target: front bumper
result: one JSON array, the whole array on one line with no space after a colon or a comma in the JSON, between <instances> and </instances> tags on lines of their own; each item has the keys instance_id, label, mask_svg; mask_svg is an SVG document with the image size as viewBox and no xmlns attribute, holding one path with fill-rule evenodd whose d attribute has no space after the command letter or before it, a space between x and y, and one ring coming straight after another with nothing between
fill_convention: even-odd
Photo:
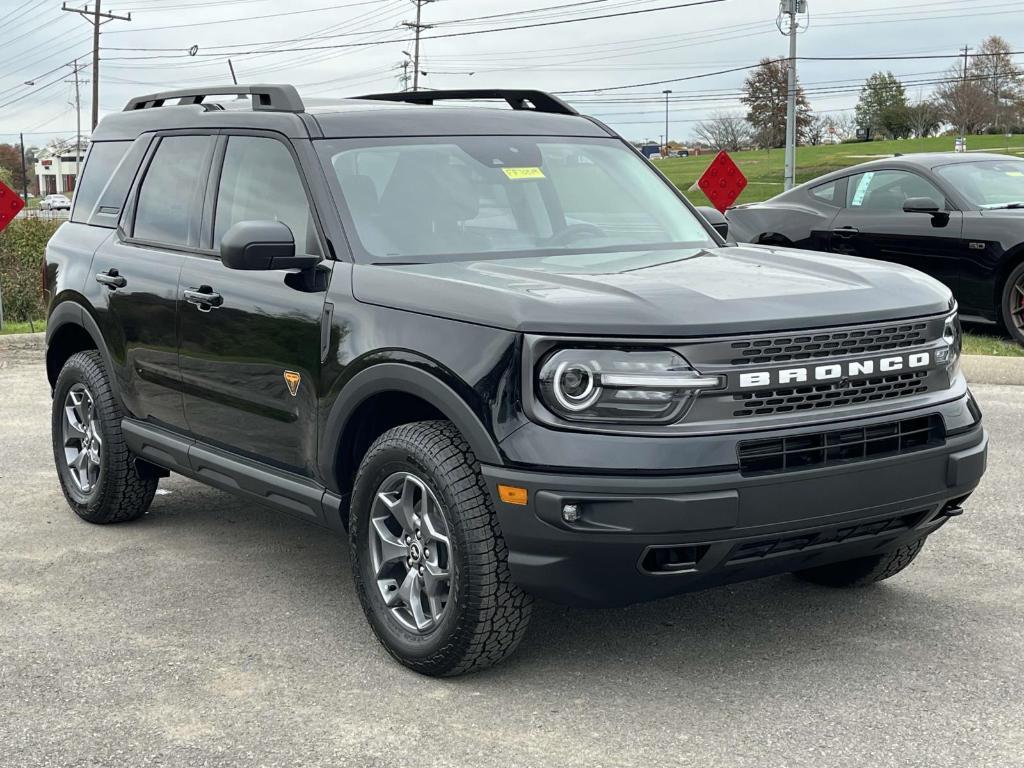
<instances>
[{"instance_id":1,"label":"front bumper","mask_svg":"<svg viewBox=\"0 0 1024 768\"><path fill-rule=\"evenodd\" d=\"M960 511L960 503L975 489L985 471L988 437L980 423L946 439L943 445L878 459L765 475L745 476L737 469L656 476L542 472L486 465L482 468L507 545L513 580L532 594L557 602L578 605L620 605L880 553L931 533ZM499 483L528 489L528 503L524 506L502 503L496 490ZM562 520L561 511L566 502L579 505L581 518L572 524Z\"/></svg>"}]
</instances>

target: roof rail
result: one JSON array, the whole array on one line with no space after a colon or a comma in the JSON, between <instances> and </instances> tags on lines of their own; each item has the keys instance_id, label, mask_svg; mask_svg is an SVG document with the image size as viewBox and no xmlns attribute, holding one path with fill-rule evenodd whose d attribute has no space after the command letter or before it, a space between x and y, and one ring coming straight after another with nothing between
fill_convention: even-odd
<instances>
[{"instance_id":1,"label":"roof rail","mask_svg":"<svg viewBox=\"0 0 1024 768\"><path fill-rule=\"evenodd\" d=\"M178 105L200 105L207 96L231 95L252 97L252 110L257 111L268 111L300 113L306 111L302 100L295 88L291 85L260 84L256 85L232 85L189 88L146 95L131 99L125 107L124 112L165 106L168 100L178 99Z\"/></svg>"},{"instance_id":2,"label":"roof rail","mask_svg":"<svg viewBox=\"0 0 1024 768\"><path fill-rule=\"evenodd\" d=\"M417 104L433 105L435 101L450 100L499 99L506 101L514 110L532 110L542 112L575 116L580 115L575 109L554 95L538 90L496 89L469 89L465 90L433 90L370 94L354 98L402 102Z\"/></svg>"}]
</instances>

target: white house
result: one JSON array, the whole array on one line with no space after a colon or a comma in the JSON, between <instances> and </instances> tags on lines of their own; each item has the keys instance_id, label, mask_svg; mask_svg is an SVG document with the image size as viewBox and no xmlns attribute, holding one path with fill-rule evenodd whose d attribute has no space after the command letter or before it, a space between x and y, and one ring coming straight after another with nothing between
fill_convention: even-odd
<instances>
[{"instance_id":1,"label":"white house","mask_svg":"<svg viewBox=\"0 0 1024 768\"><path fill-rule=\"evenodd\" d=\"M52 194L64 194L71 197L75 188L80 167L84 161L86 145L84 141L78 153L76 151L75 144L72 142L63 147L47 147L38 154L35 165L35 173L37 177L41 196Z\"/></svg>"}]
</instances>

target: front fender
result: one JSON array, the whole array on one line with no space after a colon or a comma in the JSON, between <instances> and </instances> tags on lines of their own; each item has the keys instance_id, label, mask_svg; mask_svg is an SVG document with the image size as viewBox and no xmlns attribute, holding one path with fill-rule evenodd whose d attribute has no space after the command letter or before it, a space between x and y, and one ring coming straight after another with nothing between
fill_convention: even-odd
<instances>
[{"instance_id":1,"label":"front fender","mask_svg":"<svg viewBox=\"0 0 1024 768\"><path fill-rule=\"evenodd\" d=\"M335 470L342 447L340 438L353 414L369 398L383 392L400 392L418 397L433 406L457 427L481 462L495 464L503 463L497 445L476 413L454 389L431 372L408 362L389 361L372 364L357 373L348 380L331 406L321 434L318 454L321 476L331 484L336 483Z\"/></svg>"}]
</instances>

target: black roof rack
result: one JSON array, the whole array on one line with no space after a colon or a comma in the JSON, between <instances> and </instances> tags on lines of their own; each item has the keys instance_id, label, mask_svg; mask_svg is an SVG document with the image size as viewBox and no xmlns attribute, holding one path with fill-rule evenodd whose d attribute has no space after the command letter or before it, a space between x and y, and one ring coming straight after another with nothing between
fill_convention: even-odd
<instances>
[{"instance_id":1,"label":"black roof rack","mask_svg":"<svg viewBox=\"0 0 1024 768\"><path fill-rule=\"evenodd\" d=\"M576 116L580 114L572 107L557 97L546 92L534 90L500 89L468 89L466 90L433 90L372 94L356 97L360 99L369 99L431 105L436 101L450 100L499 99L506 101L515 110L533 110L542 112Z\"/></svg>"},{"instance_id":2,"label":"black roof rack","mask_svg":"<svg viewBox=\"0 0 1024 768\"><path fill-rule=\"evenodd\" d=\"M168 100L178 99L178 105L200 105L207 96L231 95L252 97L252 110L257 111L267 111L300 113L306 111L302 100L295 88L290 85L258 84L260 85L230 85L190 88L163 92L132 98L125 107L124 112L165 106Z\"/></svg>"}]
</instances>

